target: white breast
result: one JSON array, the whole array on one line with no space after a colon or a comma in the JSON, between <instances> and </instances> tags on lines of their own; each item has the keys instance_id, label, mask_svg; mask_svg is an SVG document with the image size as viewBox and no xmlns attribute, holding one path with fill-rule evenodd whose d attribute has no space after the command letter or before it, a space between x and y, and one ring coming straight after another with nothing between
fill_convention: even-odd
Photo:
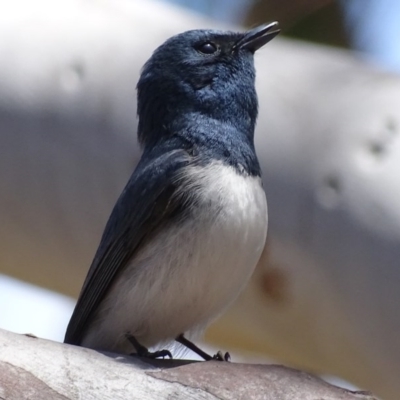
<instances>
[{"instance_id":1,"label":"white breast","mask_svg":"<svg viewBox=\"0 0 400 400\"><path fill-rule=\"evenodd\" d=\"M175 338L181 333L197 331L202 329L232 303L249 280L264 247L267 229L267 208L265 195L259 178L240 175L235 169L218 162L205 167L191 167L187 176L187 184L182 190L195 190L199 200L191 218L178 226L174 225L160 233L136 255L124 272L120 274L100 308L99 319L88 332L83 342L84 346L124 352L133 352L123 336L129 330L144 346L152 346Z\"/></svg>"}]
</instances>

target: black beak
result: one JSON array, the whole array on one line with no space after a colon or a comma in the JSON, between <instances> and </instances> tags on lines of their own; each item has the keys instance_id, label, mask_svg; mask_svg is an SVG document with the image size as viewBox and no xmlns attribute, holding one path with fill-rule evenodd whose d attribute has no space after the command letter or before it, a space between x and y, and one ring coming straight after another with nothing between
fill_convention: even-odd
<instances>
[{"instance_id":1,"label":"black beak","mask_svg":"<svg viewBox=\"0 0 400 400\"><path fill-rule=\"evenodd\" d=\"M245 33L243 37L234 45L233 50L242 49L246 49L254 53L255 52L275 37L280 31L278 22L271 22L271 23L257 27Z\"/></svg>"}]
</instances>

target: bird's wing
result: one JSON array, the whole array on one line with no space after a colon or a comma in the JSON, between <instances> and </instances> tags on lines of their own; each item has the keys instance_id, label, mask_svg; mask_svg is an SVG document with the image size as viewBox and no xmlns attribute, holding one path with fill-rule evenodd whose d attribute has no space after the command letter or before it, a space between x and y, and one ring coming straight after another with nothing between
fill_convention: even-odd
<instances>
[{"instance_id":1,"label":"bird's wing","mask_svg":"<svg viewBox=\"0 0 400 400\"><path fill-rule=\"evenodd\" d=\"M121 271L138 250L160 226L170 218L182 212L187 202L176 191L179 179L183 168L192 162L191 157L184 150L174 150L157 158L150 162L141 162L132 176L117 202L107 224L98 249L90 268L66 332L64 342L79 345L91 317L103 299L117 273Z\"/></svg>"}]
</instances>

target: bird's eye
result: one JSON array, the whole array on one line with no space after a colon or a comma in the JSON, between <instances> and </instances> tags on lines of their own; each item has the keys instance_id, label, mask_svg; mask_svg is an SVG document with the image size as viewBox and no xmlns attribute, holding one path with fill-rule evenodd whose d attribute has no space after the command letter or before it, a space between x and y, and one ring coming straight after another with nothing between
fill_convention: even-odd
<instances>
[{"instance_id":1,"label":"bird's eye","mask_svg":"<svg viewBox=\"0 0 400 400\"><path fill-rule=\"evenodd\" d=\"M205 42L198 46L197 49L198 51L204 54L211 54L215 53L218 49L216 45L214 43L210 42Z\"/></svg>"}]
</instances>

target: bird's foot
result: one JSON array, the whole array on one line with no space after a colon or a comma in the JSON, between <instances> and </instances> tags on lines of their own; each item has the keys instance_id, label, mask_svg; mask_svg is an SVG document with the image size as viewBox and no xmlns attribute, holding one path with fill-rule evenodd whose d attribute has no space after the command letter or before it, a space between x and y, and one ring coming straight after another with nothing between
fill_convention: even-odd
<instances>
[{"instance_id":1,"label":"bird's foot","mask_svg":"<svg viewBox=\"0 0 400 400\"><path fill-rule=\"evenodd\" d=\"M136 355L142 357L153 359L163 358L168 357L172 359L173 358L171 352L165 349L157 351L151 352L147 349L145 347L145 351L141 351L136 353L132 353L131 355Z\"/></svg>"},{"instance_id":2,"label":"bird's foot","mask_svg":"<svg viewBox=\"0 0 400 400\"><path fill-rule=\"evenodd\" d=\"M214 360L219 361L230 361L231 358L229 353L228 352L224 354L220 351L219 351L213 356L212 356L205 352L181 334L175 340L191 350L197 354L201 357L206 361Z\"/></svg>"},{"instance_id":3,"label":"bird's foot","mask_svg":"<svg viewBox=\"0 0 400 400\"><path fill-rule=\"evenodd\" d=\"M231 358L231 357L228 351L224 354L220 351L219 351L212 357L212 361L213 360L221 361L230 362Z\"/></svg>"},{"instance_id":4,"label":"bird's foot","mask_svg":"<svg viewBox=\"0 0 400 400\"><path fill-rule=\"evenodd\" d=\"M131 356L136 356L154 359L168 357L172 359L173 358L171 352L167 350L166 349L153 352L150 352L145 346L141 345L133 335L129 333L126 333L125 337L126 337L128 341L132 344L136 351L136 353L132 353Z\"/></svg>"}]
</instances>

